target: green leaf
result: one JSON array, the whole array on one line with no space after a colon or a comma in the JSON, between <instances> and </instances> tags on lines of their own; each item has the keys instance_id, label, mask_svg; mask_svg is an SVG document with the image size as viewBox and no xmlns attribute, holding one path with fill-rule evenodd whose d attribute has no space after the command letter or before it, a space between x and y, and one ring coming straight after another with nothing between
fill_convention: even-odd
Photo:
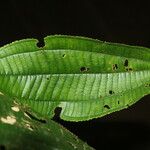
<instances>
[{"instance_id":1,"label":"green leaf","mask_svg":"<svg viewBox=\"0 0 150 150\"><path fill-rule=\"evenodd\" d=\"M0 95L0 149L3 150L3 149L10 150L14 149L17 150L34 150L32 149L39 150L43 149L46 150L72 150L76 149L83 150L92 150L91 146L90 148L86 143L84 143L79 139L64 128L51 120L42 120L32 116L28 110L24 110L20 105L15 102L14 102L7 97Z\"/></svg>"},{"instance_id":2,"label":"green leaf","mask_svg":"<svg viewBox=\"0 0 150 150\"><path fill-rule=\"evenodd\" d=\"M63 36L49 36L45 38L45 47L38 47L37 44L38 41L34 39L21 40L5 46L0 49L0 90L12 97L16 97L19 101L27 106L30 106L34 111L46 116L53 117L54 111L57 107L61 107L62 109L60 116L62 119L72 121L80 121L100 117L108 114L128 107L128 106L133 104L144 96L150 93L150 49L142 47L124 45L122 44L116 44L99 41L81 37Z\"/></svg>"}]
</instances>

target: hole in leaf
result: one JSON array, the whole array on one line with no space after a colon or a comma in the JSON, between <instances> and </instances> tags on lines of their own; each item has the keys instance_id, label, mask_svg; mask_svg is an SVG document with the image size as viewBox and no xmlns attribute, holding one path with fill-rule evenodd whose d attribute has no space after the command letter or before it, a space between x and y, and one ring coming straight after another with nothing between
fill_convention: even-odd
<instances>
[{"instance_id":1,"label":"hole in leaf","mask_svg":"<svg viewBox=\"0 0 150 150\"><path fill-rule=\"evenodd\" d=\"M129 71L132 71L134 69L130 68L129 67Z\"/></svg>"},{"instance_id":2,"label":"hole in leaf","mask_svg":"<svg viewBox=\"0 0 150 150\"><path fill-rule=\"evenodd\" d=\"M104 108L109 109L110 109L109 105L104 105Z\"/></svg>"},{"instance_id":3,"label":"hole in leaf","mask_svg":"<svg viewBox=\"0 0 150 150\"><path fill-rule=\"evenodd\" d=\"M49 80L51 78L48 77L45 79Z\"/></svg>"},{"instance_id":4,"label":"hole in leaf","mask_svg":"<svg viewBox=\"0 0 150 150\"><path fill-rule=\"evenodd\" d=\"M118 104L120 104L120 101L118 101Z\"/></svg>"},{"instance_id":5,"label":"hole in leaf","mask_svg":"<svg viewBox=\"0 0 150 150\"><path fill-rule=\"evenodd\" d=\"M6 150L5 146L4 145L0 145L0 150Z\"/></svg>"},{"instance_id":6,"label":"hole in leaf","mask_svg":"<svg viewBox=\"0 0 150 150\"><path fill-rule=\"evenodd\" d=\"M29 112L25 111L26 115L30 117L32 119L41 123L46 123L46 120L40 119L39 119L31 114Z\"/></svg>"},{"instance_id":7,"label":"hole in leaf","mask_svg":"<svg viewBox=\"0 0 150 150\"><path fill-rule=\"evenodd\" d=\"M37 47L41 48L45 46L45 43L43 38L39 39L39 42L37 43Z\"/></svg>"},{"instance_id":8,"label":"hole in leaf","mask_svg":"<svg viewBox=\"0 0 150 150\"><path fill-rule=\"evenodd\" d=\"M130 68L126 68L126 71L132 71L134 69Z\"/></svg>"},{"instance_id":9,"label":"hole in leaf","mask_svg":"<svg viewBox=\"0 0 150 150\"><path fill-rule=\"evenodd\" d=\"M124 63L124 66L127 67L128 67L128 60L126 59Z\"/></svg>"},{"instance_id":10,"label":"hole in leaf","mask_svg":"<svg viewBox=\"0 0 150 150\"><path fill-rule=\"evenodd\" d=\"M61 107L56 107L54 111L55 115L54 115L53 119L56 120L60 119L60 116L62 109Z\"/></svg>"},{"instance_id":11,"label":"hole in leaf","mask_svg":"<svg viewBox=\"0 0 150 150\"><path fill-rule=\"evenodd\" d=\"M113 64L112 68L113 70L117 70L118 69L118 65L117 64Z\"/></svg>"},{"instance_id":12,"label":"hole in leaf","mask_svg":"<svg viewBox=\"0 0 150 150\"><path fill-rule=\"evenodd\" d=\"M62 56L63 58L66 57L66 54L63 54Z\"/></svg>"},{"instance_id":13,"label":"hole in leaf","mask_svg":"<svg viewBox=\"0 0 150 150\"><path fill-rule=\"evenodd\" d=\"M81 72L85 72L89 70L89 68L85 67L81 67L80 70Z\"/></svg>"},{"instance_id":14,"label":"hole in leaf","mask_svg":"<svg viewBox=\"0 0 150 150\"><path fill-rule=\"evenodd\" d=\"M110 90L109 89L109 93L110 95L114 94L114 91Z\"/></svg>"},{"instance_id":15,"label":"hole in leaf","mask_svg":"<svg viewBox=\"0 0 150 150\"><path fill-rule=\"evenodd\" d=\"M150 84L145 84L145 87L150 87Z\"/></svg>"}]
</instances>

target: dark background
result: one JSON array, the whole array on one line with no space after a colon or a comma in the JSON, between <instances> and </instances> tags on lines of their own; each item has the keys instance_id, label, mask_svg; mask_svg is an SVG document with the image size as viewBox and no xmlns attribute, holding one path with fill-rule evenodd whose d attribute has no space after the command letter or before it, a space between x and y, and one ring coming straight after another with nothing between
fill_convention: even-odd
<instances>
[{"instance_id":1,"label":"dark background","mask_svg":"<svg viewBox=\"0 0 150 150\"><path fill-rule=\"evenodd\" d=\"M107 41L150 47L150 12L149 4L143 1L139 2L130 1L129 4L127 1L121 2L104 0L106 1L96 0L79 0L81 1L73 0L31 0L27 1L23 0L18 1L12 0L2 0L0 3L0 46L2 46L13 41L25 38L36 38L41 40L45 36L53 34L64 34L85 36L102 40ZM99 150L108 150L113 149L120 150L150 150L150 96L147 96L128 109L111 114L111 115L90 121L77 123L66 122L61 120L57 117L54 119L65 126L90 145Z\"/></svg>"}]
</instances>

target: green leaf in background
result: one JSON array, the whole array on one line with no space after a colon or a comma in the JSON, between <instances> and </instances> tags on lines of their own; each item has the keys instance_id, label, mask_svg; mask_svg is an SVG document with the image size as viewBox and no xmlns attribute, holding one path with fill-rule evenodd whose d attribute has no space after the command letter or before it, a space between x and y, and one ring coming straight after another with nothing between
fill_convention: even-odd
<instances>
[{"instance_id":1,"label":"green leaf in background","mask_svg":"<svg viewBox=\"0 0 150 150\"><path fill-rule=\"evenodd\" d=\"M0 149L3 150L34 150L32 149L39 150L88 150L92 150L92 148L87 145L88 144L82 142L82 141L72 134L67 130L53 121L48 119L49 120L42 120L32 116L28 110L25 110L19 105L15 102L11 100L7 97L3 95L0 95Z\"/></svg>"},{"instance_id":2,"label":"green leaf in background","mask_svg":"<svg viewBox=\"0 0 150 150\"><path fill-rule=\"evenodd\" d=\"M86 38L69 36L49 36L44 39L45 47L37 47L37 40L31 39L21 40L0 48L0 88L2 92L12 97L16 97L21 103L25 104L35 111L45 116L54 117L54 110L58 107L62 108L60 116L62 119L72 121L81 121L103 116L110 113L126 108L140 99L145 95L150 94L150 49L141 47L131 46L120 44L114 44Z\"/></svg>"}]
</instances>

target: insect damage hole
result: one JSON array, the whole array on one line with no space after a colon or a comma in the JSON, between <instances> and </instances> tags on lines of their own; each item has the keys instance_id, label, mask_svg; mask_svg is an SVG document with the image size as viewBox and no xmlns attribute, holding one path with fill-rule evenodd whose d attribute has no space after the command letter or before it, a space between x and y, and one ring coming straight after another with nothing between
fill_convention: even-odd
<instances>
[{"instance_id":1,"label":"insect damage hole","mask_svg":"<svg viewBox=\"0 0 150 150\"><path fill-rule=\"evenodd\" d=\"M109 93L110 95L114 94L114 91L110 90L109 89Z\"/></svg>"},{"instance_id":2,"label":"insect damage hole","mask_svg":"<svg viewBox=\"0 0 150 150\"><path fill-rule=\"evenodd\" d=\"M145 84L145 87L150 87L150 84L146 83L148 84Z\"/></svg>"},{"instance_id":3,"label":"insect damage hole","mask_svg":"<svg viewBox=\"0 0 150 150\"><path fill-rule=\"evenodd\" d=\"M113 70L117 70L118 69L118 65L117 64L113 64L112 69Z\"/></svg>"},{"instance_id":4,"label":"insect damage hole","mask_svg":"<svg viewBox=\"0 0 150 150\"><path fill-rule=\"evenodd\" d=\"M128 67L129 62L128 62L127 58L124 63L124 66L127 67Z\"/></svg>"},{"instance_id":5,"label":"insect damage hole","mask_svg":"<svg viewBox=\"0 0 150 150\"><path fill-rule=\"evenodd\" d=\"M41 48L45 46L44 38L41 38L38 40L37 47Z\"/></svg>"},{"instance_id":6,"label":"insect damage hole","mask_svg":"<svg viewBox=\"0 0 150 150\"><path fill-rule=\"evenodd\" d=\"M60 116L62 109L61 107L56 107L54 111L54 115L53 119L55 120L59 120L60 118Z\"/></svg>"},{"instance_id":7,"label":"insect damage hole","mask_svg":"<svg viewBox=\"0 0 150 150\"><path fill-rule=\"evenodd\" d=\"M66 54L63 54L62 57L65 58L66 56Z\"/></svg>"},{"instance_id":8,"label":"insect damage hole","mask_svg":"<svg viewBox=\"0 0 150 150\"><path fill-rule=\"evenodd\" d=\"M130 68L126 68L126 71L132 71L134 69Z\"/></svg>"},{"instance_id":9,"label":"insect damage hole","mask_svg":"<svg viewBox=\"0 0 150 150\"><path fill-rule=\"evenodd\" d=\"M110 109L110 106L108 105L104 105L105 110L106 109Z\"/></svg>"},{"instance_id":10,"label":"insect damage hole","mask_svg":"<svg viewBox=\"0 0 150 150\"><path fill-rule=\"evenodd\" d=\"M81 67L80 70L81 72L85 72L89 71L89 68L85 67Z\"/></svg>"}]
</instances>

